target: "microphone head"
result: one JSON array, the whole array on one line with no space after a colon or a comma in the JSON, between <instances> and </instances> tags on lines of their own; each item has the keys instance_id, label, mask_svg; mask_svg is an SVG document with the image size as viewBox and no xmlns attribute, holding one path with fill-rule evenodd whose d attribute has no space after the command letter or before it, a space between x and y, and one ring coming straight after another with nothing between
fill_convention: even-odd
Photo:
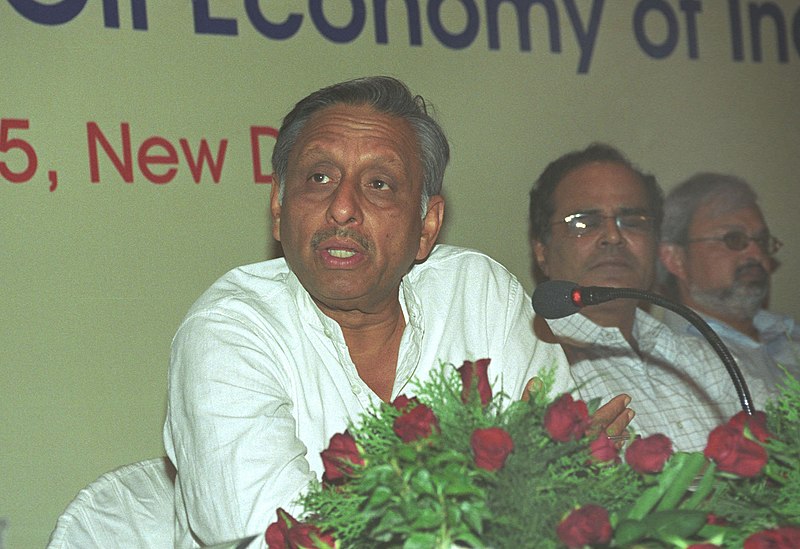
<instances>
[{"instance_id":1,"label":"microphone head","mask_svg":"<svg viewBox=\"0 0 800 549\"><path fill-rule=\"evenodd\" d=\"M560 280L550 280L540 283L535 287L532 298L532 303L534 311L539 315L547 319L555 319L565 317L574 314L580 310L580 306L576 304L573 298L573 294L576 290L580 291L580 287L576 284L572 282Z\"/></svg>"}]
</instances>

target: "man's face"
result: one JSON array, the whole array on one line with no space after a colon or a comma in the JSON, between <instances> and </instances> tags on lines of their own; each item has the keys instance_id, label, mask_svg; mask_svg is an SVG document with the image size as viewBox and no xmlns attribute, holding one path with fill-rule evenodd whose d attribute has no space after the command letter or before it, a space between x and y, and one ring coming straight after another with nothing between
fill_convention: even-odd
<instances>
[{"instance_id":1,"label":"man's face","mask_svg":"<svg viewBox=\"0 0 800 549\"><path fill-rule=\"evenodd\" d=\"M686 286L691 298L702 307L727 314L739 311L739 316L752 317L760 307L768 292L772 262L770 256L752 239L743 250L731 250L721 240L702 240L688 243L685 247L682 272L676 273ZM712 202L697 209L688 230L688 240L712 238L720 238L730 232L739 231L750 237L765 237L770 233L757 206L747 207L733 211L722 211Z\"/></svg>"},{"instance_id":2,"label":"man's face","mask_svg":"<svg viewBox=\"0 0 800 549\"><path fill-rule=\"evenodd\" d=\"M415 261L426 258L436 240L443 213L443 201L440 196L432 197L426 217L422 219L420 202L423 182L423 173L416 136L406 120L381 114L366 106L335 105L317 112L308 120L290 154L283 202L278 204L277 185L273 185L271 204L274 237L281 242L287 262L314 299L325 310L377 312L397 297L399 282Z\"/></svg>"},{"instance_id":3,"label":"man's face","mask_svg":"<svg viewBox=\"0 0 800 549\"><path fill-rule=\"evenodd\" d=\"M644 186L635 173L622 165L606 162L594 162L572 170L559 183L553 195L555 212L551 220L551 237L548 243L534 242L534 252L538 265L550 279L571 281L583 286L590 285L649 289L653 283L656 254L656 239L652 223L645 227L627 228L618 227L613 216L624 213L650 215L649 206ZM564 218L577 213L598 213L603 217L596 228L579 236L564 223Z\"/></svg>"}]
</instances>

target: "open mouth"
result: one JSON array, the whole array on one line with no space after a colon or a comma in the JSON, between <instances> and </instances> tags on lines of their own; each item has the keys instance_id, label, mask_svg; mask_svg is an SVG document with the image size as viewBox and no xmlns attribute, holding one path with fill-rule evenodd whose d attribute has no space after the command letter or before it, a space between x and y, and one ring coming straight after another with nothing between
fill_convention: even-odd
<instances>
[{"instance_id":1,"label":"open mouth","mask_svg":"<svg viewBox=\"0 0 800 549\"><path fill-rule=\"evenodd\" d=\"M347 249L342 249L328 248L327 251L331 256L336 258L345 259L352 257L357 253L353 250Z\"/></svg>"}]
</instances>

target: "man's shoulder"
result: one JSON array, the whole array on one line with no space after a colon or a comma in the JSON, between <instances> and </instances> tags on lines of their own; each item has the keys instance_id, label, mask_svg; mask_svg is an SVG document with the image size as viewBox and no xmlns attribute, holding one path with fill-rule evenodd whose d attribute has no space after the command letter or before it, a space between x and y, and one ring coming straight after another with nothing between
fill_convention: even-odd
<instances>
[{"instance_id":1,"label":"man's shoulder","mask_svg":"<svg viewBox=\"0 0 800 549\"><path fill-rule=\"evenodd\" d=\"M276 302L271 298L278 294L288 292L289 269L283 257L233 268L219 278L198 298L189 311L188 316L204 311L221 310L246 306L252 306Z\"/></svg>"},{"instance_id":2,"label":"man's shoulder","mask_svg":"<svg viewBox=\"0 0 800 549\"><path fill-rule=\"evenodd\" d=\"M666 344L674 348L687 347L692 350L703 346L702 340L674 328L674 326L660 318L656 317L649 312L637 307L635 321L637 334L640 340L644 338L649 339L657 340L662 347Z\"/></svg>"},{"instance_id":3,"label":"man's shoulder","mask_svg":"<svg viewBox=\"0 0 800 549\"><path fill-rule=\"evenodd\" d=\"M691 334L684 331L678 331L671 325L657 318L638 308L636 322L640 324L639 333L653 339L652 344L661 350L663 354L671 359L676 366L693 367L700 363L709 363L718 364L719 360L711 344L697 334Z\"/></svg>"},{"instance_id":4,"label":"man's shoulder","mask_svg":"<svg viewBox=\"0 0 800 549\"><path fill-rule=\"evenodd\" d=\"M653 316L662 322L672 330L677 333L682 334L691 334L692 324L685 318L672 310L660 308L656 308L653 314Z\"/></svg>"},{"instance_id":5,"label":"man's shoulder","mask_svg":"<svg viewBox=\"0 0 800 549\"><path fill-rule=\"evenodd\" d=\"M800 332L797 322L791 316L761 308L754 317L753 323L760 334L764 337L768 338L774 334L790 334L790 338L797 339Z\"/></svg>"},{"instance_id":6,"label":"man's shoulder","mask_svg":"<svg viewBox=\"0 0 800 549\"><path fill-rule=\"evenodd\" d=\"M424 262L414 266L403 281L403 286L406 291L413 291L424 308L431 305L439 307L448 303L452 305L472 303L476 309L483 310L487 304L497 304L498 308L503 304L518 303L526 294L524 289L515 276L499 263L485 254L475 250L446 245L438 245Z\"/></svg>"},{"instance_id":7,"label":"man's shoulder","mask_svg":"<svg viewBox=\"0 0 800 549\"><path fill-rule=\"evenodd\" d=\"M426 260L414 266L409 274L412 279L421 278L432 273L445 272L452 276L474 277L491 275L497 277L512 279L516 282L516 277L497 261L484 253L473 249L443 244L438 244Z\"/></svg>"}]
</instances>

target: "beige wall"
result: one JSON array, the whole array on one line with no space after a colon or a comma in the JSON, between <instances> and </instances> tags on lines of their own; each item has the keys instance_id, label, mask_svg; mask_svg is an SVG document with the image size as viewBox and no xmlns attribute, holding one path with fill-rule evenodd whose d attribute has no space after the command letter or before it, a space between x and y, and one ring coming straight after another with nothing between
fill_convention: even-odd
<instances>
[{"instance_id":1,"label":"beige wall","mask_svg":"<svg viewBox=\"0 0 800 549\"><path fill-rule=\"evenodd\" d=\"M322 85L365 74L390 73L403 79L435 105L452 142L453 160L446 177L446 242L478 248L498 258L532 290L526 236L527 189L546 163L564 152L601 139L617 146L669 188L699 169L741 174L755 184L774 233L785 241L773 293L773 309L800 317L800 298L791 285L800 263L800 244L794 236L800 192L800 112L797 101L800 78L800 0L742 3L744 60L733 61L729 3L707 0L693 16L680 11L678 0L552 1L560 22L561 52L551 52L544 8L537 6L530 12L532 51L520 51L511 3L502 6L499 50L488 47L486 0L444 1L440 19L452 35L467 27L464 6L475 5L479 19L475 41L462 49L447 48L436 36L426 12L429 1L420 0L422 45L410 46L406 20L398 11L404 3L391 3L387 44L375 44L375 1L366 1L364 31L350 43L334 44L313 27L307 2L259 2L269 19L280 22L293 12L304 16L298 33L284 41L265 37L248 21L243 2L208 2L213 17L237 20L237 35L196 34L191 2L147 2L147 29L134 30L131 2L120 1L119 28L104 27L103 3L96 0L62 24L35 23L11 6L33 6L33 1L0 1L0 118L28 120L30 127L7 132L33 145L38 161L35 175L23 184L0 180L0 517L8 519L7 548L43 547L59 513L80 488L110 468L163 453L161 438L170 338L187 308L213 280L234 266L271 257L266 202L270 185L254 183L248 128L276 125L295 100ZM92 183L87 125L94 122L116 152L121 150L120 124L130 124L134 182L126 183L100 148L98 183ZM136 165L137 148L151 136L162 136L176 147L179 157L176 178L167 184L152 184ZM215 147L225 138L228 148L218 184L206 170L199 183L193 181L178 143L184 137L194 150L203 137ZM747 7L751 5L773 8L786 19L787 62L779 61L773 24L763 23L763 60L753 60ZM581 52L566 8L576 3L585 26L592 5L602 8L592 59L579 74ZM637 44L632 21L637 8L652 8L642 20L648 38L657 44L678 37L673 53L657 60ZM21 148L0 153L8 171L23 173L27 162ZM326 18L342 28L350 21L351 3L339 14L325 3ZM675 13L677 33L672 35L660 8ZM48 191L50 170L57 173L57 189ZM79 1L45 2L66 9Z\"/></svg>"}]
</instances>

